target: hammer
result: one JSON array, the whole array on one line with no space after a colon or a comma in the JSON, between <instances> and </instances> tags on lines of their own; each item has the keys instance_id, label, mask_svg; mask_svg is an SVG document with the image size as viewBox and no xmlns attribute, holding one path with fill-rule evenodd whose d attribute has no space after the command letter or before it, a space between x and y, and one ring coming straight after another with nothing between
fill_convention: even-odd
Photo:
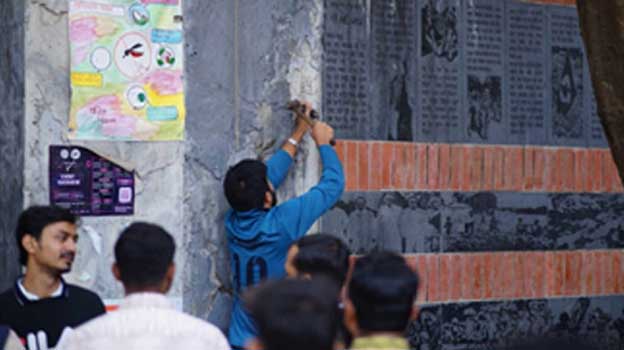
<instances>
[{"instance_id":1,"label":"hammer","mask_svg":"<svg viewBox=\"0 0 624 350\"><path fill-rule=\"evenodd\" d=\"M305 115L305 107L300 101L295 99L288 103L287 108L295 113L297 118L300 118L307 124L312 128L319 119L319 115L316 110L312 109L310 113L310 117ZM335 139L330 139L330 145L333 146L336 144Z\"/></svg>"}]
</instances>

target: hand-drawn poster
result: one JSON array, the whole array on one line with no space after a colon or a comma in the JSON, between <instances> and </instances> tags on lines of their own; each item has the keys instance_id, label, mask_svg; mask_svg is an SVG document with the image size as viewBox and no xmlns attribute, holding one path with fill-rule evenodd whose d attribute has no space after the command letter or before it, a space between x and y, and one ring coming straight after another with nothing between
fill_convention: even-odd
<instances>
[{"instance_id":1,"label":"hand-drawn poster","mask_svg":"<svg viewBox=\"0 0 624 350\"><path fill-rule=\"evenodd\" d=\"M126 215L133 215L134 211L135 184L133 171L129 171L85 148L77 146L71 146L51 145L49 149L49 163L50 203L67 209L76 215L85 216Z\"/></svg>"},{"instance_id":2,"label":"hand-drawn poster","mask_svg":"<svg viewBox=\"0 0 624 350\"><path fill-rule=\"evenodd\" d=\"M69 23L72 98L69 123L70 139L136 141L183 140L185 113L183 83L183 42L181 0L126 0L90 1L70 0Z\"/></svg>"}]
</instances>

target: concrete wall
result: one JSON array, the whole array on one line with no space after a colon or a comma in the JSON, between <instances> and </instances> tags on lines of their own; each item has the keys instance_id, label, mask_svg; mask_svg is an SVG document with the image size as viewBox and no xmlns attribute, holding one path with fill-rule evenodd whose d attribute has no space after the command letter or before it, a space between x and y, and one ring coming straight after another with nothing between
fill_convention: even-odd
<instances>
[{"instance_id":1,"label":"concrete wall","mask_svg":"<svg viewBox=\"0 0 624 350\"><path fill-rule=\"evenodd\" d=\"M24 28L23 24L24 12L24 2L20 0L8 0L0 2L0 32L2 36L0 43L0 128L3 132L0 138L0 206L0 259L0 290L9 287L19 270L17 259L18 253L14 240L14 230L16 217L21 209L23 199L21 191L23 182L22 175L24 164L23 139L23 129L24 63L23 48Z\"/></svg>"},{"instance_id":2,"label":"concrete wall","mask_svg":"<svg viewBox=\"0 0 624 350\"><path fill-rule=\"evenodd\" d=\"M283 108L291 96L309 99L318 105L320 101L320 67L321 49L319 32L321 11L319 1L258 1L254 2L223 0L206 2L186 0L185 5L185 22L187 50L187 103L189 115L186 128L184 222L188 239L186 243L187 264L185 268L184 299L185 309L221 325L227 324L231 298L230 273L224 241L223 216L228 205L222 194L222 180L227 167L244 158L269 155L280 146L292 125L289 113ZM278 195L282 199L308 187L318 178L317 160L314 154L307 158L307 151L299 154L294 170ZM306 139L307 145L311 146L311 139Z\"/></svg>"},{"instance_id":3,"label":"concrete wall","mask_svg":"<svg viewBox=\"0 0 624 350\"><path fill-rule=\"evenodd\" d=\"M231 293L228 257L224 241L223 216L228 206L222 194L221 180L228 166L243 158L270 155L288 135L293 123L284 107L291 96L308 99L318 105L320 101L320 40L321 10L320 1L280 1L184 0L183 5L186 53L186 102L188 110L185 141L141 143L115 142L76 142L112 159L135 167L137 180L135 211L134 217L87 217L82 220L83 232L78 259L69 279L93 289L107 300L122 297L121 287L111 277L112 248L120 230L133 220L146 220L161 224L174 235L179 248L176 256L177 274L171 296L182 300L186 311L210 320L224 328L228 325ZM67 21L67 1L27 1L26 8L26 41L25 58L26 82L24 199L26 205L48 202L48 145L53 144L69 144L66 133L70 96ZM318 160L311 140L307 139L290 177L278 195L281 199L308 188L318 179ZM97 253L98 236L101 240L101 254Z\"/></svg>"},{"instance_id":4,"label":"concrete wall","mask_svg":"<svg viewBox=\"0 0 624 350\"><path fill-rule=\"evenodd\" d=\"M48 202L48 147L52 144L69 144L66 136L70 97L69 78L69 61L67 7L67 1L31 1L26 4L25 63L25 149L24 194L25 206ZM159 223L174 235L178 245L182 245L185 239L182 208L184 144L179 142L144 143L82 142L76 143L135 168L137 181L135 217L91 217L82 219L82 228L88 227L94 230L92 234L101 238L100 254L94 247L95 240L83 230L82 236L87 239L79 243L78 261L97 260L96 265L77 264L68 279L94 289L103 298L117 298L122 296L122 289L113 279L110 272L110 265L113 261L112 248L119 233L124 226L135 220L145 220ZM177 297L182 295L183 270L179 268L171 295ZM183 266L186 254L182 250L176 257L176 264Z\"/></svg>"}]
</instances>

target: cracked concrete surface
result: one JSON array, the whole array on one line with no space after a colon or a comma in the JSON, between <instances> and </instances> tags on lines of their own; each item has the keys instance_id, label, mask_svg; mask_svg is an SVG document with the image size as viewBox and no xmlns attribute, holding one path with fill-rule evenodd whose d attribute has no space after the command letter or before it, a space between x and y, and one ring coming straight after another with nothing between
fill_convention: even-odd
<instances>
[{"instance_id":1,"label":"cracked concrete surface","mask_svg":"<svg viewBox=\"0 0 624 350\"><path fill-rule=\"evenodd\" d=\"M242 158L271 156L291 131L292 119L284 104L291 98L306 98L320 107L320 77L322 0L266 1L261 3L236 0L183 0L185 34L187 127L185 142L128 143L124 142L74 142L133 168L137 173L136 215L132 217L84 218L82 222L102 235L103 251L98 258L98 275L92 287L104 298L119 298L123 293L108 272L112 258L112 248L119 231L133 220L146 220L161 224L173 234L179 247L176 259L178 270L171 296L183 298L184 309L225 329L228 323L232 294L223 220L228 206L222 194L222 178L227 168ZM67 0L31 0L26 3L25 65L26 69L25 147L24 194L26 205L47 202L48 191L47 170L49 145L70 143L66 136L70 94L69 83L69 51L67 39ZM289 177L278 193L280 200L302 192L319 180L318 160L313 142L307 137Z\"/></svg>"},{"instance_id":2,"label":"cracked concrete surface","mask_svg":"<svg viewBox=\"0 0 624 350\"><path fill-rule=\"evenodd\" d=\"M188 86L205 85L200 89L190 88L187 92L189 115L206 116L188 121L187 128L185 179L185 213L188 236L188 249L187 270L191 277L185 281L184 307L197 315L215 322L222 328L227 327L231 296L231 288L227 250L225 246L223 219L227 204L222 194L221 179L227 168L243 158L268 157L280 146L292 127L292 119L284 104L291 98L307 98L319 106L321 94L319 89L302 89L304 80L320 88L320 68L321 48L320 41L321 1L268 1L263 3L226 0L205 3L186 1L185 12L196 15L185 15L187 54L187 70L193 73L193 78L187 81ZM311 140L306 139L302 152L296 159L295 166L289 177L278 193L281 200L307 189L318 180L318 165L316 157L306 157L309 147L315 153ZM205 32L221 34L206 37ZM210 290L207 296L199 291ZM298 49L307 45L312 49Z\"/></svg>"},{"instance_id":3,"label":"cracked concrete surface","mask_svg":"<svg viewBox=\"0 0 624 350\"><path fill-rule=\"evenodd\" d=\"M23 130L24 122L23 117L24 105L23 101L24 93L23 85L24 81L24 28L23 24L24 10L23 0L3 0L0 4L0 31L2 35L0 42L0 55L2 63L0 67L0 129L2 133L0 140L0 209L0 272L0 291L9 288L19 271L17 260L19 256L13 233L15 224L15 220L21 209L23 200L21 190L23 183L22 175L24 163Z\"/></svg>"}]
</instances>

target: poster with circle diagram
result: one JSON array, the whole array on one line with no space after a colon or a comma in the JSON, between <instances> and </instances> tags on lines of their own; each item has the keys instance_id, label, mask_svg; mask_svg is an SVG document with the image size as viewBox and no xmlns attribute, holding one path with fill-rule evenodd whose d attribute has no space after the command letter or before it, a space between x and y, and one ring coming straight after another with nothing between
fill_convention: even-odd
<instances>
[{"instance_id":1,"label":"poster with circle diagram","mask_svg":"<svg viewBox=\"0 0 624 350\"><path fill-rule=\"evenodd\" d=\"M71 108L69 122L69 138L84 140L147 141L182 140L184 136L185 107L184 102L183 80L184 62L181 0L69 0L69 30L71 65Z\"/></svg>"},{"instance_id":2,"label":"poster with circle diagram","mask_svg":"<svg viewBox=\"0 0 624 350\"><path fill-rule=\"evenodd\" d=\"M77 215L84 216L133 215L134 211L135 185L134 173L107 159L83 147L68 145L51 145L49 149L49 192L50 204L65 208Z\"/></svg>"}]
</instances>

